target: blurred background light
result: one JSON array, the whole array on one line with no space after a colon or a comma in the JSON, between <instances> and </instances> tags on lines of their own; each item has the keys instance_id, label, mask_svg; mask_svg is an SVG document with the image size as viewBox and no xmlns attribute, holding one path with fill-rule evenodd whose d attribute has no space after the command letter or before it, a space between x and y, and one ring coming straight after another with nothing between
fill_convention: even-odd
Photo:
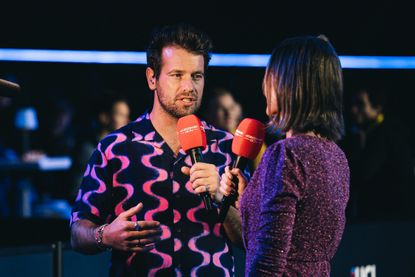
<instances>
[{"instance_id":1,"label":"blurred background light","mask_svg":"<svg viewBox=\"0 0 415 277\"><path fill-rule=\"evenodd\" d=\"M87 63L110 64L135 64L146 65L146 52L120 51L94 51L72 50L55 50L33 49L0 49L0 61L7 62L45 62L68 63ZM415 56L340 56L341 63L343 68L354 69L415 69ZM270 55L265 54L225 54L213 53L210 65L221 67L266 67Z\"/></svg>"}]
</instances>

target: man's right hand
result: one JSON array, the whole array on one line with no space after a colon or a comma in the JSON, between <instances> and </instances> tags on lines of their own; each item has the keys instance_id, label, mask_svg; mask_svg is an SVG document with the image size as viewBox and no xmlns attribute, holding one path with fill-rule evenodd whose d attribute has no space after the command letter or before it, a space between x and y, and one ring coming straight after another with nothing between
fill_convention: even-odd
<instances>
[{"instance_id":1,"label":"man's right hand","mask_svg":"<svg viewBox=\"0 0 415 277\"><path fill-rule=\"evenodd\" d=\"M131 221L130 218L142 210L144 204L140 203L137 206L133 207L128 210L123 212L111 223L104 228L103 235L103 244L114 249L132 252L144 252L149 251L155 248L155 243L161 240L162 230L158 221Z\"/></svg>"}]
</instances>

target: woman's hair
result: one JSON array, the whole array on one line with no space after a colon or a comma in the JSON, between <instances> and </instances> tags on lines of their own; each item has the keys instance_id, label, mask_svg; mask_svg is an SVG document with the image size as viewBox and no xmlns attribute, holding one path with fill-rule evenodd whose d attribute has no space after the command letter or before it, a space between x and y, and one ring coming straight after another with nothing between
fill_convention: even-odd
<instances>
[{"instance_id":1,"label":"woman's hair","mask_svg":"<svg viewBox=\"0 0 415 277\"><path fill-rule=\"evenodd\" d=\"M147 50L147 66L153 69L155 73L155 77L158 78L160 73L162 62L162 51L165 46L177 46L182 48L193 54L199 55L203 55L205 70L206 71L210 58L210 52L212 49L212 43L210 39L206 34L192 26L184 24L177 24L179 25L166 26L153 32Z\"/></svg>"},{"instance_id":2,"label":"woman's hair","mask_svg":"<svg viewBox=\"0 0 415 277\"><path fill-rule=\"evenodd\" d=\"M267 66L263 82L263 89L269 103L272 93L276 94L277 109L275 114L270 115L270 126L285 132L291 129L296 132L302 133L312 131L322 136L335 141L339 140L344 133L343 110L342 106L343 86L341 65L338 57L333 47L325 36L314 37L310 36L292 38L285 40L278 46L274 50Z\"/></svg>"}]
</instances>

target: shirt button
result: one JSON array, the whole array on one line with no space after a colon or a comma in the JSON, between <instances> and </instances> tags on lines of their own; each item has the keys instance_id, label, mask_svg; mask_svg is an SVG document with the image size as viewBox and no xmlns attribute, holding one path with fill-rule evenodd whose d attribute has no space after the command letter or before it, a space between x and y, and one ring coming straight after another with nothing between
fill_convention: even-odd
<instances>
[{"instance_id":1,"label":"shirt button","mask_svg":"<svg viewBox=\"0 0 415 277\"><path fill-rule=\"evenodd\" d=\"M177 233L181 233L181 228L179 227L177 227L176 230Z\"/></svg>"}]
</instances>

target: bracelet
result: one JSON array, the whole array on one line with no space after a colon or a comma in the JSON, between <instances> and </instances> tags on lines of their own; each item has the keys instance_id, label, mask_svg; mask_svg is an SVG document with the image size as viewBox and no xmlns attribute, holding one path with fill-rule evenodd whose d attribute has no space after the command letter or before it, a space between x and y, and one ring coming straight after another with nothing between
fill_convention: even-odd
<instances>
[{"instance_id":1,"label":"bracelet","mask_svg":"<svg viewBox=\"0 0 415 277\"><path fill-rule=\"evenodd\" d=\"M104 245L103 240L103 236L104 228L109 224L104 224L100 226L96 229L95 236L95 240L97 244L100 249L107 250L112 249Z\"/></svg>"}]
</instances>

